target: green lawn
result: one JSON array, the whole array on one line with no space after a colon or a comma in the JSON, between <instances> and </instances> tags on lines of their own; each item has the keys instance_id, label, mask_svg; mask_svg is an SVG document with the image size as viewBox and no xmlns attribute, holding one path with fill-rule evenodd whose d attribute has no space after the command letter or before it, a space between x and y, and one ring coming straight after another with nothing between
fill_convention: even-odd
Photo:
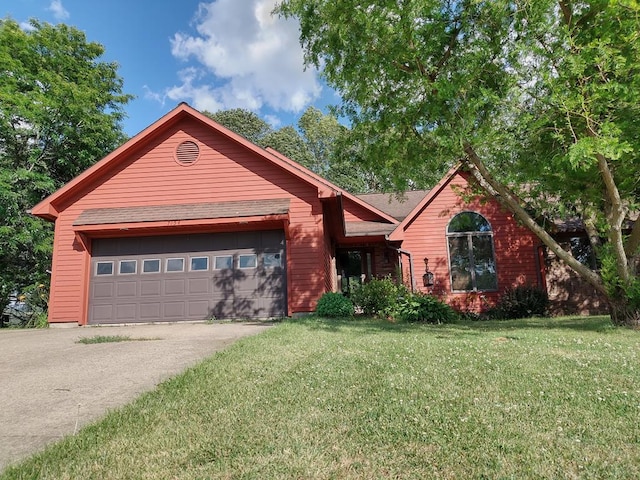
<instances>
[{"instance_id":1,"label":"green lawn","mask_svg":"<svg viewBox=\"0 0 640 480\"><path fill-rule=\"evenodd\" d=\"M473 322L439 326L397 325L375 320L329 321L311 319L287 321L256 337L244 339L122 409L1 475L1 479L137 479L406 478L550 478L640 478L640 332L612 328L604 317Z\"/></svg>"}]
</instances>

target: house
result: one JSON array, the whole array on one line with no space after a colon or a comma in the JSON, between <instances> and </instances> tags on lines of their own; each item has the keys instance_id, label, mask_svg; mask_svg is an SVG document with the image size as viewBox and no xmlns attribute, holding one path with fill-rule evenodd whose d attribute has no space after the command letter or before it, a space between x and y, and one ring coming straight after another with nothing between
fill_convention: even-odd
<instances>
[{"instance_id":1,"label":"house","mask_svg":"<svg viewBox=\"0 0 640 480\"><path fill-rule=\"evenodd\" d=\"M414 290L434 292L459 308L479 310L494 303L502 290L520 283L545 287L544 251L536 237L491 199L468 198L464 193L468 186L468 174L455 167L430 191L410 192L399 198L383 194L354 196L273 150L258 147L183 103L34 207L30 213L55 223L49 323L98 324L236 318L259 318L291 316L314 311L318 298L327 291L348 291L355 284L374 277L400 274Z\"/></svg>"}]
</instances>

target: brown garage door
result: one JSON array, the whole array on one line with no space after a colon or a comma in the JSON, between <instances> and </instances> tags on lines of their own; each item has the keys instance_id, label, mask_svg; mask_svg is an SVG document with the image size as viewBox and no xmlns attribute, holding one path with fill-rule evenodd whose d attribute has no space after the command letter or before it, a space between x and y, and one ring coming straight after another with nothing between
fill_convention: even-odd
<instances>
[{"instance_id":1,"label":"brown garage door","mask_svg":"<svg viewBox=\"0 0 640 480\"><path fill-rule=\"evenodd\" d=\"M286 315L285 241L283 231L251 232L160 236L93 240L88 322L94 324L192 320L215 318L268 318Z\"/></svg>"}]
</instances>

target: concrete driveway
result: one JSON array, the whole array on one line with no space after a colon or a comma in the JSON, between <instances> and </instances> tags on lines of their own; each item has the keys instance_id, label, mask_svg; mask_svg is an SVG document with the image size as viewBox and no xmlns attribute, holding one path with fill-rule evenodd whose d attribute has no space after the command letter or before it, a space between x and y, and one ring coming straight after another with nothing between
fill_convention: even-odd
<instances>
[{"instance_id":1,"label":"concrete driveway","mask_svg":"<svg viewBox=\"0 0 640 480\"><path fill-rule=\"evenodd\" d=\"M242 337L258 333L268 328L268 324L248 323L196 324L195 323L124 326L57 328L37 330L0 330L0 470L41 449L46 445L76 431L83 426L103 416L107 411L128 403L139 395ZM96 344L77 344L80 338L98 335L118 335L155 340Z\"/></svg>"}]
</instances>

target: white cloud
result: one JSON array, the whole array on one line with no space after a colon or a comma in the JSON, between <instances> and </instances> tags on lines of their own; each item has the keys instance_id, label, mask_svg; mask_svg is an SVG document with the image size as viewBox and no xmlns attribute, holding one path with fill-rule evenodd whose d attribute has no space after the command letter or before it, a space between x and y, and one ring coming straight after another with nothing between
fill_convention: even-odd
<instances>
[{"instance_id":1,"label":"white cloud","mask_svg":"<svg viewBox=\"0 0 640 480\"><path fill-rule=\"evenodd\" d=\"M64 7L61 0L52 0L48 9L48 10L52 12L55 19L60 21L68 19L70 15L68 11Z\"/></svg>"},{"instance_id":2,"label":"white cloud","mask_svg":"<svg viewBox=\"0 0 640 480\"><path fill-rule=\"evenodd\" d=\"M175 101L186 100L198 109L214 111L219 109L244 108L255 111L265 106L290 112L299 112L319 97L322 89L314 69L303 69L303 54L298 37L298 24L293 20L286 20L270 14L278 0L218 0L208 3L201 3L194 20L196 34L176 33L171 40L172 55L186 62L195 60L198 69L189 68L179 72L182 84L168 90L165 95Z\"/></svg>"}]
</instances>

